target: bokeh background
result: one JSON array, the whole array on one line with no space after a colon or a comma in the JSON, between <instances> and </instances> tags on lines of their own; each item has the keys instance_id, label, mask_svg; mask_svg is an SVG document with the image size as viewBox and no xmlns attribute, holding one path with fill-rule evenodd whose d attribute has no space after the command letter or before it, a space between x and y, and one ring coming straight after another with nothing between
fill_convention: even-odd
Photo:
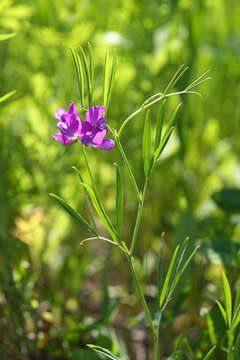
<instances>
[{"instance_id":1,"label":"bokeh background","mask_svg":"<svg viewBox=\"0 0 240 360\"><path fill-rule=\"evenodd\" d=\"M70 101L79 102L73 63L69 48L86 47L89 40L92 44L95 60L95 74L94 105L101 105L105 51L117 48L118 58L116 77L108 114L108 123L118 129L125 118L137 109L147 97L163 90L180 64L188 64L189 70L173 90L181 90L195 78L210 68L211 80L199 87L204 99L193 95L171 98L166 108L169 114L178 102L184 103L178 116L178 126L150 182L141 230L136 249L136 265L145 285L145 293L153 307L156 293L156 271L161 232L166 232L165 258L167 262L174 246L189 235L192 248L197 242L202 244L201 250L169 309L168 316L163 319L161 345L163 356L169 355L181 335L185 335L191 343L194 355L198 360L214 343L218 344L223 334L222 326L209 325L221 322L220 316L215 307L215 299L223 296L218 270L224 264L233 288L238 280L240 239L240 203L238 191L222 199L218 192L223 188L238 188L240 184L240 122L239 96L240 92L240 30L239 26L240 4L238 0L161 0L98 0L94 1L80 0L53 1L45 0L0 0L0 34L16 33L13 38L0 42L0 96L16 88L16 94L0 106L0 347L3 359L97 359L96 355L85 347L86 343L95 343L120 352L123 358L150 359L151 344L125 259L117 250L98 242L80 246L80 241L89 235L65 214L48 195L52 192L60 195L82 214L89 218L82 188L71 166L76 165L88 182L80 145L64 147L50 136L56 131L55 109L62 107L68 108ZM110 216L114 219L115 179L113 161L123 165L116 147L110 153L89 148L88 153L96 178L97 185ZM143 185L142 138L144 115L140 115L130 122L123 135L123 145L135 172L138 185ZM125 211L123 236L126 242L130 240L137 207L132 187L124 174ZM158 109L156 105L152 111L153 123ZM225 359L224 354L219 350L218 359Z\"/></svg>"}]
</instances>

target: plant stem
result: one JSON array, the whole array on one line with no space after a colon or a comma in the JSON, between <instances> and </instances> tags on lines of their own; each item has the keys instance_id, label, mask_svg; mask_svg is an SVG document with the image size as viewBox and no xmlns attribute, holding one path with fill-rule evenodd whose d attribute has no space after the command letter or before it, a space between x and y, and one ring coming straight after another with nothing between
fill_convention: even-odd
<instances>
[{"instance_id":1,"label":"plant stem","mask_svg":"<svg viewBox=\"0 0 240 360\"><path fill-rule=\"evenodd\" d=\"M232 331L230 329L228 332L228 353L227 360L233 360L233 346L234 336Z\"/></svg>"},{"instance_id":2,"label":"plant stem","mask_svg":"<svg viewBox=\"0 0 240 360\"><path fill-rule=\"evenodd\" d=\"M151 314L144 295L142 288L135 269L134 264L134 257L129 254L127 255L131 270L135 284L136 285L139 297L144 309L146 316L152 335L154 346L154 360L160 360L159 355L159 335L158 328L156 329L153 322Z\"/></svg>"},{"instance_id":3,"label":"plant stem","mask_svg":"<svg viewBox=\"0 0 240 360\"><path fill-rule=\"evenodd\" d=\"M148 177L146 177L145 180L142 196L142 197L139 203L138 208L137 216L132 239L130 251L130 254L132 254L134 249L138 233L140 223L142 215L143 208L145 195L147 187L148 181Z\"/></svg>"}]
</instances>

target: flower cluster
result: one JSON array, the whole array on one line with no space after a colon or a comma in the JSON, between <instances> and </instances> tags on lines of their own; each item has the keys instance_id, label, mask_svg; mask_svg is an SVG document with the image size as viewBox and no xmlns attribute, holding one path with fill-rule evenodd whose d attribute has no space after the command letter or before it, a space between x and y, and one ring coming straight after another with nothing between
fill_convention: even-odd
<instances>
[{"instance_id":1,"label":"flower cluster","mask_svg":"<svg viewBox=\"0 0 240 360\"><path fill-rule=\"evenodd\" d=\"M58 121L57 126L61 133L51 135L56 139L66 146L77 140L79 138L81 138L81 142L87 147L90 143L93 147L97 147L104 150L110 150L114 147L115 143L112 139L104 139L108 131L107 124L106 126L107 119L103 117L106 107L104 106L95 106L88 109L85 116L85 121L82 121L78 114L78 112L73 102L71 102L69 108L68 112L63 108L57 109L55 112L55 117Z\"/></svg>"}]
</instances>

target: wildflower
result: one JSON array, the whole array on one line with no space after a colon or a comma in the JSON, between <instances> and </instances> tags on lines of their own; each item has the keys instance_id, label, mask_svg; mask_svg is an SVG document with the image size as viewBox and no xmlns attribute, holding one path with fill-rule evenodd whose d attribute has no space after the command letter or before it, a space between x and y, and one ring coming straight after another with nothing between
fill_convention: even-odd
<instances>
[{"instance_id":1,"label":"wildflower","mask_svg":"<svg viewBox=\"0 0 240 360\"><path fill-rule=\"evenodd\" d=\"M69 108L68 113L64 108L60 108L56 110L54 115L57 120L60 120L57 124L58 129L59 127L60 133L54 134L52 136L66 146L70 144L77 139L77 137L81 135L82 133L82 123L77 110L73 102L71 102Z\"/></svg>"},{"instance_id":2,"label":"wildflower","mask_svg":"<svg viewBox=\"0 0 240 360\"><path fill-rule=\"evenodd\" d=\"M89 108L85 116L85 120L82 124L82 129L81 140L84 145L87 146L91 143L92 147L98 147L104 150L110 150L114 147L115 143L112 139L104 139L108 131L106 123L107 119L102 117L107 107L103 106L95 106L90 108Z\"/></svg>"}]
</instances>

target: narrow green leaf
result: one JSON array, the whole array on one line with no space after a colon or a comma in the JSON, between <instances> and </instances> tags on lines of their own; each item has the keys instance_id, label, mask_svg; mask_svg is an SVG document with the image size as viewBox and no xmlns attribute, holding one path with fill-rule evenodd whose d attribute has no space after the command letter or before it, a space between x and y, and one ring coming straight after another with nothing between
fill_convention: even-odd
<instances>
[{"instance_id":1,"label":"narrow green leaf","mask_svg":"<svg viewBox=\"0 0 240 360\"><path fill-rule=\"evenodd\" d=\"M166 134L168 133L171 128L175 126L176 122L176 116L179 110L182 105L182 103L179 103L176 107L172 114L170 119L167 125L167 127L165 133Z\"/></svg>"},{"instance_id":2,"label":"narrow green leaf","mask_svg":"<svg viewBox=\"0 0 240 360\"><path fill-rule=\"evenodd\" d=\"M160 105L157 118L157 125L155 138L155 142L154 151L159 147L161 139L162 134L162 130L164 122L165 111L166 103L166 99L164 99L162 103Z\"/></svg>"},{"instance_id":3,"label":"narrow green leaf","mask_svg":"<svg viewBox=\"0 0 240 360\"><path fill-rule=\"evenodd\" d=\"M88 42L88 46L89 62L89 70L90 68L89 73L90 78L91 92L91 97L93 96L94 82L94 61L92 48L90 42Z\"/></svg>"},{"instance_id":4,"label":"narrow green leaf","mask_svg":"<svg viewBox=\"0 0 240 360\"><path fill-rule=\"evenodd\" d=\"M107 111L109 103L110 103L111 94L115 77L116 69L116 51L115 49L113 53L112 60L111 71L109 71L110 75L109 74L108 85L107 94L106 107L106 111Z\"/></svg>"},{"instance_id":5,"label":"narrow green leaf","mask_svg":"<svg viewBox=\"0 0 240 360\"><path fill-rule=\"evenodd\" d=\"M144 168L145 176L148 177L150 173L152 165L152 138L151 131L152 133L151 126L150 111L149 109L146 113L143 135L143 152Z\"/></svg>"},{"instance_id":6,"label":"narrow green leaf","mask_svg":"<svg viewBox=\"0 0 240 360\"><path fill-rule=\"evenodd\" d=\"M189 237L187 237L183 242L180 247L179 256L177 261L176 274L178 273L181 267L184 256L188 245L189 239Z\"/></svg>"},{"instance_id":7,"label":"narrow green leaf","mask_svg":"<svg viewBox=\"0 0 240 360\"><path fill-rule=\"evenodd\" d=\"M121 174L120 169L117 163L115 163L116 171L116 226L119 238L120 236L122 223L123 213L123 187L122 178Z\"/></svg>"},{"instance_id":8,"label":"narrow green leaf","mask_svg":"<svg viewBox=\"0 0 240 360\"><path fill-rule=\"evenodd\" d=\"M16 90L14 90L10 92L1 97L0 98L0 103L4 102L5 101L16 93Z\"/></svg>"},{"instance_id":9,"label":"narrow green leaf","mask_svg":"<svg viewBox=\"0 0 240 360\"><path fill-rule=\"evenodd\" d=\"M163 151L169 140L172 133L174 129L174 127L173 127L169 129L168 133L165 134L158 148L155 150L154 155L154 165L155 163L159 158L159 157Z\"/></svg>"},{"instance_id":10,"label":"narrow green leaf","mask_svg":"<svg viewBox=\"0 0 240 360\"><path fill-rule=\"evenodd\" d=\"M83 107L84 101L84 79L82 75L82 69L79 67L82 67L81 62L79 57L72 48L71 51L74 63L75 70L76 72L77 82L79 90L80 101L81 107Z\"/></svg>"},{"instance_id":11,"label":"narrow green leaf","mask_svg":"<svg viewBox=\"0 0 240 360\"><path fill-rule=\"evenodd\" d=\"M122 360L118 357L117 357L111 352L107 349L103 348L103 347L90 344L88 344L86 345L100 355L102 355L112 360Z\"/></svg>"},{"instance_id":12,"label":"narrow green leaf","mask_svg":"<svg viewBox=\"0 0 240 360\"><path fill-rule=\"evenodd\" d=\"M225 274L223 270L222 271L222 279L224 291L225 306L227 318L227 320L229 328L230 328L231 324L232 314L232 302L231 291L229 283Z\"/></svg>"},{"instance_id":13,"label":"narrow green leaf","mask_svg":"<svg viewBox=\"0 0 240 360\"><path fill-rule=\"evenodd\" d=\"M239 306L236 310L235 315L234 313L233 320L231 326L232 331L234 329L235 329L238 324L239 324L240 320L240 303Z\"/></svg>"},{"instance_id":14,"label":"narrow green leaf","mask_svg":"<svg viewBox=\"0 0 240 360\"><path fill-rule=\"evenodd\" d=\"M210 360L210 359L212 355L215 350L216 346L214 346L205 356L203 359L204 360Z\"/></svg>"},{"instance_id":15,"label":"narrow green leaf","mask_svg":"<svg viewBox=\"0 0 240 360\"><path fill-rule=\"evenodd\" d=\"M163 233L161 234L160 247L158 259L158 275L157 279L158 287L158 295L157 300L159 305L160 300L160 296L162 287L163 279L163 256L164 242L164 238L165 234Z\"/></svg>"},{"instance_id":16,"label":"narrow green leaf","mask_svg":"<svg viewBox=\"0 0 240 360\"><path fill-rule=\"evenodd\" d=\"M89 70L86 58L86 56L84 51L81 46L80 49L80 58L82 65L85 76L87 87L88 106L90 109L91 105L91 95L92 97L91 88L91 84Z\"/></svg>"},{"instance_id":17,"label":"narrow green leaf","mask_svg":"<svg viewBox=\"0 0 240 360\"><path fill-rule=\"evenodd\" d=\"M223 307L219 301L217 299L216 302L219 308L224 320L226 324L227 325L228 325L227 316L225 311Z\"/></svg>"},{"instance_id":18,"label":"narrow green leaf","mask_svg":"<svg viewBox=\"0 0 240 360\"><path fill-rule=\"evenodd\" d=\"M51 196L56 199L60 206L72 217L79 223L96 235L98 235L97 234L94 228L79 214L69 205L66 202L66 201L59 196L55 194L50 193L50 197Z\"/></svg>"},{"instance_id":19,"label":"narrow green leaf","mask_svg":"<svg viewBox=\"0 0 240 360\"><path fill-rule=\"evenodd\" d=\"M240 281L238 281L236 296L235 300L234 311L235 313L236 308L239 306L240 302Z\"/></svg>"},{"instance_id":20,"label":"narrow green leaf","mask_svg":"<svg viewBox=\"0 0 240 360\"><path fill-rule=\"evenodd\" d=\"M96 232L97 234L98 232L97 226L96 224L93 213L90 201L89 196L86 189L85 188L84 186L83 188L84 194L87 204L91 218L92 222L92 224ZM78 170L75 166L71 167L75 170L80 180L80 182L84 183L84 181L79 170L79 168Z\"/></svg>"},{"instance_id":21,"label":"narrow green leaf","mask_svg":"<svg viewBox=\"0 0 240 360\"><path fill-rule=\"evenodd\" d=\"M97 198L94 192L90 186L84 183L81 183L86 189L91 199L96 211L103 222L110 235L111 235L114 241L117 241L117 235L116 231L108 218L104 209L102 205Z\"/></svg>"},{"instance_id":22,"label":"narrow green leaf","mask_svg":"<svg viewBox=\"0 0 240 360\"><path fill-rule=\"evenodd\" d=\"M107 103L108 88L108 84L109 70L109 54L107 50L106 51L105 59L104 70L104 74L103 91L103 103L105 107Z\"/></svg>"},{"instance_id":23,"label":"narrow green leaf","mask_svg":"<svg viewBox=\"0 0 240 360\"><path fill-rule=\"evenodd\" d=\"M8 34L0 34L0 41L3 41L11 38L15 36L17 34L15 33L12 33Z\"/></svg>"},{"instance_id":24,"label":"narrow green leaf","mask_svg":"<svg viewBox=\"0 0 240 360\"><path fill-rule=\"evenodd\" d=\"M178 245L175 250L170 263L166 277L164 282L162 291L161 292L160 300L159 304L160 308L161 308L166 297L167 292L170 279L173 269L175 262L179 249L180 245Z\"/></svg>"},{"instance_id":25,"label":"narrow green leaf","mask_svg":"<svg viewBox=\"0 0 240 360\"><path fill-rule=\"evenodd\" d=\"M196 252L199 248L201 246L197 246L193 251L183 266L176 275L175 278L172 283L170 288L168 296L168 300L170 299L179 281L187 267L192 259Z\"/></svg>"}]
</instances>

